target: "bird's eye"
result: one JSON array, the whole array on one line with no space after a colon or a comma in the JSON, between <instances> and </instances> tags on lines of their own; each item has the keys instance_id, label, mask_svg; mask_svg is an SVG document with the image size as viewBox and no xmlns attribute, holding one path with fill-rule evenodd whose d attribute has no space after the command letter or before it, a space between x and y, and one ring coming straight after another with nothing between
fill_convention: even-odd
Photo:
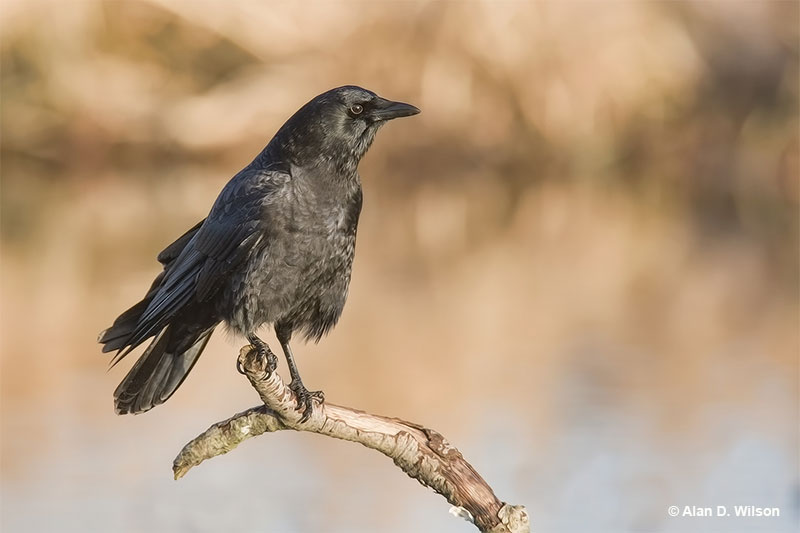
<instances>
[{"instance_id":1,"label":"bird's eye","mask_svg":"<svg viewBox=\"0 0 800 533\"><path fill-rule=\"evenodd\" d=\"M363 110L363 106L359 104L355 104L350 107L350 112L354 115L359 115Z\"/></svg>"}]
</instances>

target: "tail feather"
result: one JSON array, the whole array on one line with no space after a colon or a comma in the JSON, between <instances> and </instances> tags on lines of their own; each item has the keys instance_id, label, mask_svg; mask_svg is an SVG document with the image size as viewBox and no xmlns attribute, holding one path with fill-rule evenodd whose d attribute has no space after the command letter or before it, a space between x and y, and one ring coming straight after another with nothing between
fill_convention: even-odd
<instances>
[{"instance_id":1,"label":"tail feather","mask_svg":"<svg viewBox=\"0 0 800 533\"><path fill-rule=\"evenodd\" d=\"M98 340L103 345L102 352L117 352L110 363L112 367L139 345L149 339L154 338L114 392L115 408L119 414L144 412L167 400L182 383L205 347L217 322L214 317L213 309L200 303L190 303L192 285L184 279L191 279L191 269L197 267L197 258L190 254L185 262L177 261L202 225L201 221L161 252L158 257L165 269L156 277L144 298L119 316L109 328L100 333Z\"/></svg>"},{"instance_id":2,"label":"tail feather","mask_svg":"<svg viewBox=\"0 0 800 533\"><path fill-rule=\"evenodd\" d=\"M146 298L126 311L117 318L112 326L101 332L98 337L98 342L103 344L102 351L104 353L120 350L126 346L128 339L135 328L139 318L147 306L149 300Z\"/></svg>"},{"instance_id":3,"label":"tail feather","mask_svg":"<svg viewBox=\"0 0 800 533\"><path fill-rule=\"evenodd\" d=\"M161 272L155 279L144 298L139 302L121 314L110 327L100 333L98 337L98 342L103 344L102 352L105 353L113 351L119 351L129 345L129 340L132 334L136 329L139 320L156 293L163 279L165 272ZM116 356L111 364L112 368L125 354Z\"/></svg>"},{"instance_id":4,"label":"tail feather","mask_svg":"<svg viewBox=\"0 0 800 533\"><path fill-rule=\"evenodd\" d=\"M143 390L151 379L155 376L156 370L166 352L166 346L169 339L169 330L167 326L159 333L135 363L123 380L118 386L114 393L115 411L119 414L133 413L138 412L137 403L142 397Z\"/></svg>"},{"instance_id":5,"label":"tail feather","mask_svg":"<svg viewBox=\"0 0 800 533\"><path fill-rule=\"evenodd\" d=\"M145 412L166 401L183 382L204 349L213 331L213 327L205 330L190 339L181 338L173 339L172 326L166 326L155 338L131 369L114 393L115 409L118 414L136 414Z\"/></svg>"}]
</instances>

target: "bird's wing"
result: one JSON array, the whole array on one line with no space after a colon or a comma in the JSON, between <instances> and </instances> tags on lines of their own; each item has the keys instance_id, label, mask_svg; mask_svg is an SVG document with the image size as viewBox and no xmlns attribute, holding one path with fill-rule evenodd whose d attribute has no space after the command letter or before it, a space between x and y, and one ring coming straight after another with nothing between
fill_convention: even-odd
<instances>
[{"instance_id":1,"label":"bird's wing","mask_svg":"<svg viewBox=\"0 0 800 533\"><path fill-rule=\"evenodd\" d=\"M170 262L158 291L142 314L130 338L128 351L159 332L177 312L190 302L206 300L213 296L227 278L231 271L245 259L264 235L265 210L276 193L290 179L286 172L257 170L248 168L239 173L223 189L208 216L191 236L178 256L173 260L169 259L171 245L158 258ZM191 230L175 243L192 234Z\"/></svg>"},{"instance_id":2,"label":"bird's wing","mask_svg":"<svg viewBox=\"0 0 800 533\"><path fill-rule=\"evenodd\" d=\"M167 268L171 262L178 258L180 254L189 242L202 226L206 219L203 219L168 246L157 256L157 260Z\"/></svg>"},{"instance_id":3,"label":"bird's wing","mask_svg":"<svg viewBox=\"0 0 800 533\"><path fill-rule=\"evenodd\" d=\"M142 300L120 315L109 328L100 333L98 341L103 344L103 352L120 351L127 346L132 333L136 328L140 318L152 299L158 292L167 273L174 262L202 225L205 219L194 226L166 248L158 255L158 259L164 268L156 277ZM112 366L118 362L120 358L116 358L111 362Z\"/></svg>"},{"instance_id":4,"label":"bird's wing","mask_svg":"<svg viewBox=\"0 0 800 533\"><path fill-rule=\"evenodd\" d=\"M205 225L203 231L199 232L194 244L196 250L204 256L204 262L195 279L195 289L197 300L204 301L211 297L234 268L240 264L249 254L264 233L257 231L262 224L260 212L264 208L259 198L243 202L236 202L235 214L214 219Z\"/></svg>"}]
</instances>

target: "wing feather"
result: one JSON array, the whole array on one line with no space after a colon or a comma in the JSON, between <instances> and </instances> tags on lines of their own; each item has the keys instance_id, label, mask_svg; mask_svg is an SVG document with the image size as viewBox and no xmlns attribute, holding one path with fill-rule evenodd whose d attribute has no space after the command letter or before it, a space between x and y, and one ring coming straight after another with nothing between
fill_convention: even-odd
<instances>
[{"instance_id":1,"label":"wing feather","mask_svg":"<svg viewBox=\"0 0 800 533\"><path fill-rule=\"evenodd\" d=\"M212 297L227 280L230 273L246 259L265 234L265 208L282 185L290 179L287 172L245 169L232 179L221 192L207 218L193 228L159 254L159 260L167 266L160 286L140 317L129 338L128 347L123 356L147 339L159 333L181 309L194 300L205 301Z\"/></svg>"}]
</instances>

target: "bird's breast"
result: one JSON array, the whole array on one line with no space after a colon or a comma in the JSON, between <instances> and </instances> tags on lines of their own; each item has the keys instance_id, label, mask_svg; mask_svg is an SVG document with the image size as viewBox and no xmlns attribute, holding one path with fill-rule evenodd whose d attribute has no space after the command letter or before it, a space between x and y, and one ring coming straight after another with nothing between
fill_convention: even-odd
<instances>
[{"instance_id":1,"label":"bird's breast","mask_svg":"<svg viewBox=\"0 0 800 533\"><path fill-rule=\"evenodd\" d=\"M233 283L230 294L232 302L246 302L247 316L235 317L231 322L247 332L261 324L281 320L292 324L312 337L318 337L335 323L341 312L347 295L355 249L356 231L361 208L362 198L360 186L337 186L300 179L285 189L281 203L264 206L263 237L250 258L254 267Z\"/></svg>"}]
</instances>

